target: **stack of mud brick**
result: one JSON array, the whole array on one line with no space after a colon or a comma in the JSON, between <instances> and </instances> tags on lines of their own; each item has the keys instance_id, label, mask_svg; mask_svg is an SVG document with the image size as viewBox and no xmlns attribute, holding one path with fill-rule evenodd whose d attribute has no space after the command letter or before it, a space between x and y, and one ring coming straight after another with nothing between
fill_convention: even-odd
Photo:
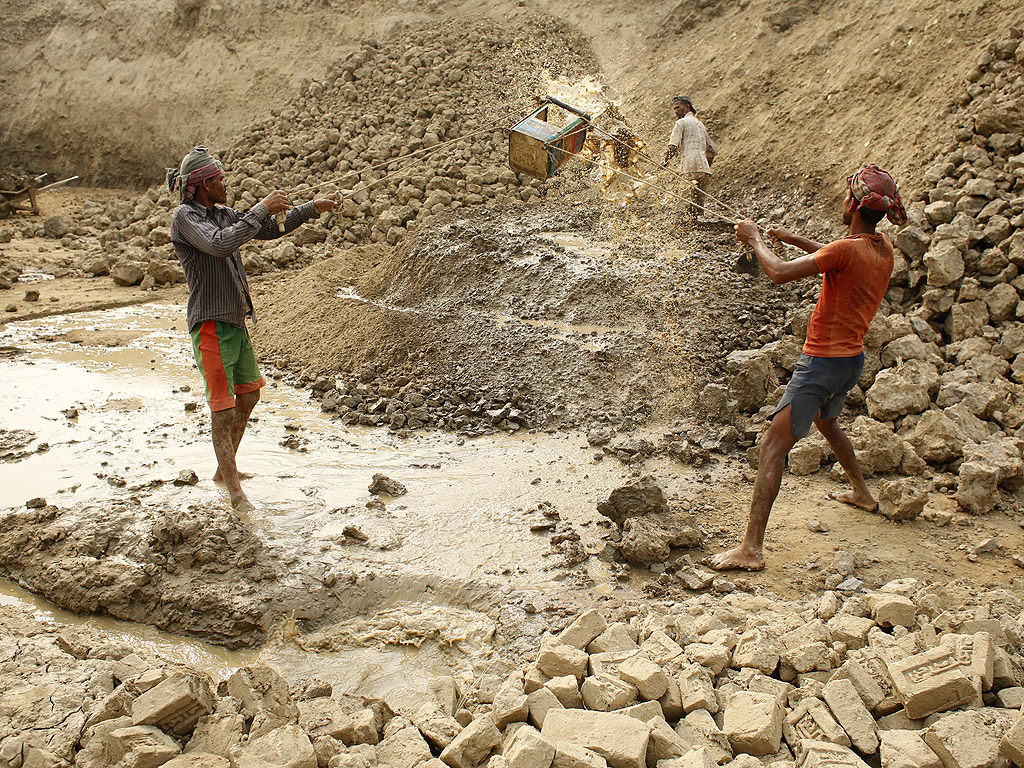
<instances>
[{"instance_id":1,"label":"stack of mud brick","mask_svg":"<svg viewBox=\"0 0 1024 768\"><path fill-rule=\"evenodd\" d=\"M596 609L580 616L559 634L546 637L532 666L508 676L495 691L490 711L481 715L502 734L491 756L475 764L440 759L453 768L707 768L715 766L793 768L992 768L1024 765L1024 694L1021 651L1023 613L995 615L983 608L959 612L937 608L935 595L911 581L899 581L871 594L841 598L833 592L803 607L761 598L739 597L725 611L699 598L626 623L608 623ZM919 594L927 611L914 601Z\"/></svg>"}]
</instances>

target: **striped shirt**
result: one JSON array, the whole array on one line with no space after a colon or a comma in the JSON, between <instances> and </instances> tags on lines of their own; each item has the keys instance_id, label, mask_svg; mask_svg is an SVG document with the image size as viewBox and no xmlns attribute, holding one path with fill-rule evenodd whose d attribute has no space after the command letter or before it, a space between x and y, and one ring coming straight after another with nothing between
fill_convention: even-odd
<instances>
[{"instance_id":1,"label":"striped shirt","mask_svg":"<svg viewBox=\"0 0 1024 768\"><path fill-rule=\"evenodd\" d=\"M680 173L686 176L690 176L695 173L711 174L707 154L716 155L716 149L708 134L705 125L691 113L676 121L668 144L678 147L680 151Z\"/></svg>"},{"instance_id":2,"label":"striped shirt","mask_svg":"<svg viewBox=\"0 0 1024 768\"><path fill-rule=\"evenodd\" d=\"M256 321L246 275L239 250L242 245L252 239L271 240L281 236L275 220L263 204L259 202L243 214L225 206L215 206L212 211L191 199L177 208L172 217L171 240L184 271L189 290L187 310L187 324L190 331L205 321L220 321L244 328L246 315ZM293 231L307 221L318 216L313 201L288 210L284 233Z\"/></svg>"}]
</instances>

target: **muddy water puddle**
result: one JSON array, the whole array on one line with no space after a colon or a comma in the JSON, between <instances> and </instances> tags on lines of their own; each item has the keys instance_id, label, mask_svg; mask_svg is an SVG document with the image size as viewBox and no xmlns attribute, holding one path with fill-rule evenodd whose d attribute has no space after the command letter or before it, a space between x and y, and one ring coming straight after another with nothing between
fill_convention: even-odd
<instances>
[{"instance_id":1,"label":"muddy water puddle","mask_svg":"<svg viewBox=\"0 0 1024 768\"><path fill-rule=\"evenodd\" d=\"M564 576L550 558L549 533L531 531L550 507L575 525L592 552L601 548L595 504L622 480L622 469L611 462L594 462L592 450L581 435L492 436L465 441L449 434L424 434L404 439L381 430L345 426L324 416L304 392L272 378L239 451L239 468L255 475L244 487L257 508L249 520L262 538L300 559L343 542L346 557L358 564L404 568L431 575L460 595L464 614L446 608L421 578L398 579L388 609L400 606L406 615L386 620L415 636L416 622L461 622L472 629L474 605L463 594L487 591L493 584L526 594L555 594ZM21 350L0 360L0 397L5 405L2 431L32 436L18 456L0 463L0 507L19 508L37 496L62 508L124 496L167 507L228 503L223 489L210 480L216 466L209 438L209 418L179 305L149 305L12 323L0 335L0 346ZM313 652L287 636L257 653L289 676L317 674L346 691L387 696L398 705L454 663L450 649L404 636L393 643L371 617L351 644L337 643ZM219 675L254 658L257 651L234 654L133 624L88 617L114 636L132 638ZM73 623L82 619L65 614L8 584L2 600L30 605L43 620ZM372 496L366 489L378 471L406 485L408 493L398 498ZM592 557L589 568L594 596L609 593L614 583L603 563ZM363 547L344 538L345 528L356 527L369 538ZM196 485L175 485L176 477L191 469L200 477Z\"/></svg>"}]
</instances>

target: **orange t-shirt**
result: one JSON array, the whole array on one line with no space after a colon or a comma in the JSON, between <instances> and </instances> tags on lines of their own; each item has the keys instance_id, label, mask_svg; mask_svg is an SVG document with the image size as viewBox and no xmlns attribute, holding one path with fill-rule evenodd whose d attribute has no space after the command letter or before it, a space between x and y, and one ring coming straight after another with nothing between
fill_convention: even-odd
<instances>
[{"instance_id":1,"label":"orange t-shirt","mask_svg":"<svg viewBox=\"0 0 1024 768\"><path fill-rule=\"evenodd\" d=\"M815 252L813 257L823 277L822 291L809 321L803 352L810 356L831 358L856 356L863 351L863 339L887 289L894 264L892 243L886 235L855 234L833 242Z\"/></svg>"}]
</instances>

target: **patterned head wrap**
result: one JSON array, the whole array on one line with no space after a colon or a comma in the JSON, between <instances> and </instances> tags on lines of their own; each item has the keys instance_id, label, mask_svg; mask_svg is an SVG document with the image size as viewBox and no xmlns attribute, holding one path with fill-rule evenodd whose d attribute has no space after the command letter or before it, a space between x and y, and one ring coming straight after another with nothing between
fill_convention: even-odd
<instances>
[{"instance_id":1,"label":"patterned head wrap","mask_svg":"<svg viewBox=\"0 0 1024 768\"><path fill-rule=\"evenodd\" d=\"M901 226L907 222L907 216L895 182L890 174L871 162L855 174L847 178L849 188L858 208L862 207L877 211L884 211L889 221L896 225Z\"/></svg>"},{"instance_id":2,"label":"patterned head wrap","mask_svg":"<svg viewBox=\"0 0 1024 768\"><path fill-rule=\"evenodd\" d=\"M177 191L182 204L192 198L199 182L214 177L223 172L223 167L220 161L204 146L197 146L185 157L178 169L168 169L166 176L168 187L171 192Z\"/></svg>"}]
</instances>

